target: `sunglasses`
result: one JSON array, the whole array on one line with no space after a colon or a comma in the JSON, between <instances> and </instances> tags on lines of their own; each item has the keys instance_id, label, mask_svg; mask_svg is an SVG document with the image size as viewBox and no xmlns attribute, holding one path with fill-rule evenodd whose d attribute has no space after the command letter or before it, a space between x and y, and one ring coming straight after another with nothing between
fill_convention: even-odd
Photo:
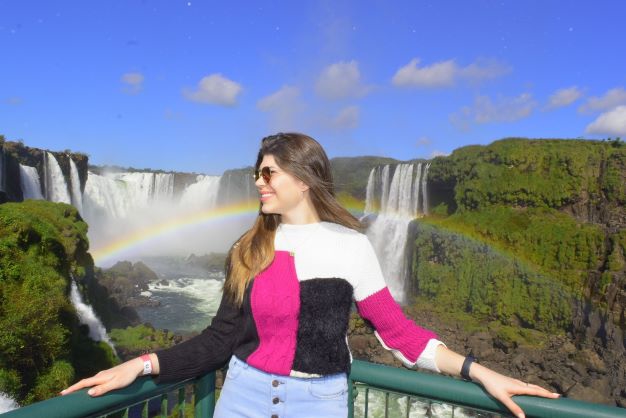
<instances>
[{"instance_id":1,"label":"sunglasses","mask_svg":"<svg viewBox=\"0 0 626 418\"><path fill-rule=\"evenodd\" d=\"M269 184L272 174L273 174L268 166L264 166L261 170L254 170L253 172L253 176L255 183L262 176L266 184Z\"/></svg>"}]
</instances>

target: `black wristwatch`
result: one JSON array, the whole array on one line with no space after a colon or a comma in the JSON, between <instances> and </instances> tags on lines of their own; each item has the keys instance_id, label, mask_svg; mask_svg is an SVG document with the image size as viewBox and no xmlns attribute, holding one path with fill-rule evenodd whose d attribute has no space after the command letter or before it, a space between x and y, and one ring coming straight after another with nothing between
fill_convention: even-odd
<instances>
[{"instance_id":1,"label":"black wristwatch","mask_svg":"<svg viewBox=\"0 0 626 418\"><path fill-rule=\"evenodd\" d=\"M466 357L463 363L461 371L461 377L466 380L470 381L472 380L469 374L469 369L472 362L474 362L478 363L478 360L470 354L470 355L466 356Z\"/></svg>"}]
</instances>

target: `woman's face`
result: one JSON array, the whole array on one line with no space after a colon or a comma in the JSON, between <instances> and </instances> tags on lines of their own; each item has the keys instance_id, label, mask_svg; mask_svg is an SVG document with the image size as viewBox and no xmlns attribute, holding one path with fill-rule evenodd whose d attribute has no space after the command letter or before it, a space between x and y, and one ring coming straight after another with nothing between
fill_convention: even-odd
<instances>
[{"instance_id":1,"label":"woman's face","mask_svg":"<svg viewBox=\"0 0 626 418\"><path fill-rule=\"evenodd\" d=\"M265 155L259 167L259 170L266 166L270 167L271 175L270 184L267 184L261 175L255 184L259 191L262 205L261 209L265 213L285 214L297 209L305 198L303 192L309 188L300 180L280 168L272 155Z\"/></svg>"}]
</instances>

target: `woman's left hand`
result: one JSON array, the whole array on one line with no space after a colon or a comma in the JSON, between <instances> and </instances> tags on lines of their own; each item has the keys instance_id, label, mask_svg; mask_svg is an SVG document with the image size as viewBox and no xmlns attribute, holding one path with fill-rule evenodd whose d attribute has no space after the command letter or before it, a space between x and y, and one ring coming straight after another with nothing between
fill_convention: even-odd
<instances>
[{"instance_id":1,"label":"woman's left hand","mask_svg":"<svg viewBox=\"0 0 626 418\"><path fill-rule=\"evenodd\" d=\"M526 417L523 411L510 397L514 395L527 395L540 396L550 398L559 398L560 394L552 392L540 386L534 384L530 384L514 378L503 375L483 366L480 375L480 382L487 391L494 397L504 404L517 417L522 418Z\"/></svg>"}]
</instances>

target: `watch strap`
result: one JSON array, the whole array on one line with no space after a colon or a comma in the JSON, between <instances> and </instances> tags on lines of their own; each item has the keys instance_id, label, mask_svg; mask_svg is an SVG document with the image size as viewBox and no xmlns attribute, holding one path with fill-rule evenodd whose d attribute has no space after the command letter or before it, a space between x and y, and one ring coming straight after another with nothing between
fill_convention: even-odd
<instances>
[{"instance_id":1,"label":"watch strap","mask_svg":"<svg viewBox=\"0 0 626 418\"><path fill-rule=\"evenodd\" d=\"M469 370L472 362L477 362L477 359L471 355L467 355L469 356L466 356L461 369L461 376L463 379L471 381L472 380L469 374Z\"/></svg>"}]
</instances>

